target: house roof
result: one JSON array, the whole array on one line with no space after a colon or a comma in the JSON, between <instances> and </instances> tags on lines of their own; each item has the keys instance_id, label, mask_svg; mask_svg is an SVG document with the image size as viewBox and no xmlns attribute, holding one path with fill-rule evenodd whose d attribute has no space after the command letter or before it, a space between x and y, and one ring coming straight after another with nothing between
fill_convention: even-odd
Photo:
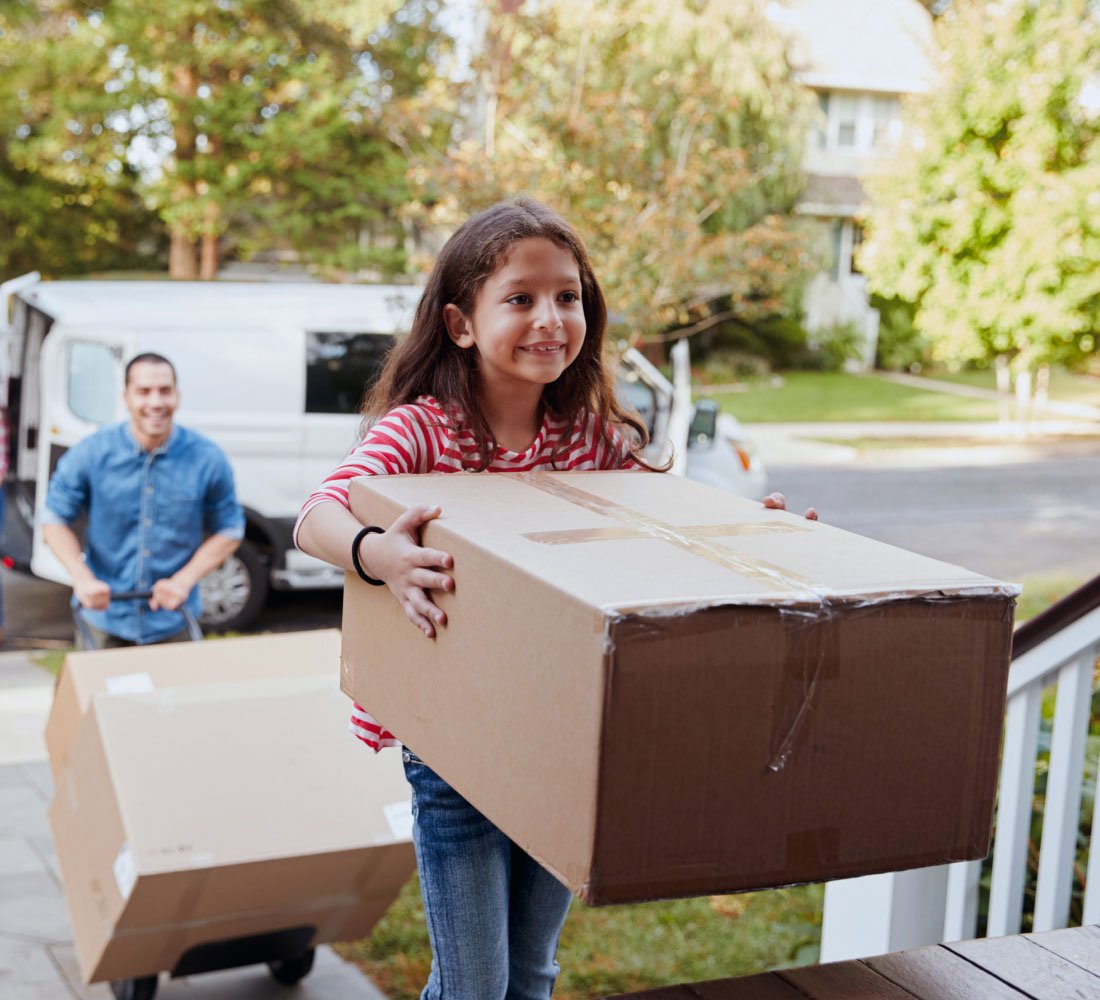
<instances>
[{"instance_id":1,"label":"house roof","mask_svg":"<svg viewBox=\"0 0 1100 1000\"><path fill-rule=\"evenodd\" d=\"M918 0L773 0L767 7L768 18L792 39L791 58L801 82L815 89L837 89L901 94L927 91L932 81L935 65L935 50L931 15Z\"/></svg>"},{"instance_id":2,"label":"house roof","mask_svg":"<svg viewBox=\"0 0 1100 1000\"><path fill-rule=\"evenodd\" d=\"M834 217L848 217L855 216L868 200L859 178L852 176L832 176L809 173L806 177L806 186L798 206L798 212L807 215Z\"/></svg>"}]
</instances>

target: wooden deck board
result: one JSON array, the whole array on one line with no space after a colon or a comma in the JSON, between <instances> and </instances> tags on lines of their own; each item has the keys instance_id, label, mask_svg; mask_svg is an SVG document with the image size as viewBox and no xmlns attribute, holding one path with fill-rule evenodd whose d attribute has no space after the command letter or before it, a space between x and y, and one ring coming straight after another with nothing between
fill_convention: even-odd
<instances>
[{"instance_id":1,"label":"wooden deck board","mask_svg":"<svg viewBox=\"0 0 1100 1000\"><path fill-rule=\"evenodd\" d=\"M857 997L861 1000L914 1000L914 995L881 975L874 969L862 962L845 962L783 970L777 974L798 989L803 995L811 1000L839 1000L843 998Z\"/></svg>"},{"instance_id":2,"label":"wooden deck board","mask_svg":"<svg viewBox=\"0 0 1100 1000\"><path fill-rule=\"evenodd\" d=\"M694 985L693 1000L753 1000L805 1000L804 996L785 982L777 974L768 973L759 975L734 979L718 980Z\"/></svg>"},{"instance_id":3,"label":"wooden deck board","mask_svg":"<svg viewBox=\"0 0 1100 1000\"><path fill-rule=\"evenodd\" d=\"M952 943L944 946L1006 982L1010 983L1035 1000L1096 1000L1100 995L1100 978L1023 936L1016 936Z\"/></svg>"},{"instance_id":4,"label":"wooden deck board","mask_svg":"<svg viewBox=\"0 0 1100 1000\"><path fill-rule=\"evenodd\" d=\"M1100 925L1034 934L945 944L856 961L804 967L748 977L689 984L623 995L615 1000L1100 1000Z\"/></svg>"},{"instance_id":5,"label":"wooden deck board","mask_svg":"<svg viewBox=\"0 0 1100 1000\"><path fill-rule=\"evenodd\" d=\"M921 1000L1017 1000L1025 1000L1025 994L940 945L924 948L866 959L868 965Z\"/></svg>"},{"instance_id":6,"label":"wooden deck board","mask_svg":"<svg viewBox=\"0 0 1100 1000\"><path fill-rule=\"evenodd\" d=\"M1048 931L1030 935L1030 940L1088 971L1100 978L1100 926L1091 926L1077 929Z\"/></svg>"}]
</instances>

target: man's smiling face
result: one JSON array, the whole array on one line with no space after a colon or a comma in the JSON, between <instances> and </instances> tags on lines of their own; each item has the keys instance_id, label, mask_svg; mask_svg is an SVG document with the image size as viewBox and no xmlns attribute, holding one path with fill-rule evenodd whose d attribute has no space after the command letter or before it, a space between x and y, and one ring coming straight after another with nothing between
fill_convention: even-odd
<instances>
[{"instance_id":1,"label":"man's smiling face","mask_svg":"<svg viewBox=\"0 0 1100 1000\"><path fill-rule=\"evenodd\" d=\"M179 404L179 396L172 368L161 362L143 362L132 365L124 392L124 400L131 419L131 428L137 440L146 451L163 443L171 433L173 416Z\"/></svg>"}]
</instances>

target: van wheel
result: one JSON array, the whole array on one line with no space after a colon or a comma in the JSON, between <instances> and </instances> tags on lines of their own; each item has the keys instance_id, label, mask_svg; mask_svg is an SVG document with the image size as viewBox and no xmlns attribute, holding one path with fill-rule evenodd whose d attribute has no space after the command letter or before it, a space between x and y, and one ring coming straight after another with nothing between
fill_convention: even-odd
<instances>
[{"instance_id":1,"label":"van wheel","mask_svg":"<svg viewBox=\"0 0 1100 1000\"><path fill-rule=\"evenodd\" d=\"M267 564L254 543L246 539L235 552L228 557L221 566L204 577L200 584L202 607L200 622L208 628L223 630L245 629L255 624L264 606L269 591L269 572Z\"/></svg>"},{"instance_id":2,"label":"van wheel","mask_svg":"<svg viewBox=\"0 0 1100 1000\"><path fill-rule=\"evenodd\" d=\"M307 975L313 967L315 954L315 949L311 947L300 956L268 962L269 971L275 980L284 985L294 985Z\"/></svg>"},{"instance_id":3,"label":"van wheel","mask_svg":"<svg viewBox=\"0 0 1100 1000\"><path fill-rule=\"evenodd\" d=\"M110 988L116 1000L153 1000L157 989L158 981L158 976L150 976L136 979L120 980L111 981Z\"/></svg>"}]
</instances>

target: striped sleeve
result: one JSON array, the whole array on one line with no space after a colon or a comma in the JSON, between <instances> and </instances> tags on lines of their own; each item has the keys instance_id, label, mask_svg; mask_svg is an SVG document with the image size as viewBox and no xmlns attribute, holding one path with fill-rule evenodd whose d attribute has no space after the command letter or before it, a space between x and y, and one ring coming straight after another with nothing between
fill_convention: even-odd
<instances>
[{"instance_id":1,"label":"striped sleeve","mask_svg":"<svg viewBox=\"0 0 1100 1000\"><path fill-rule=\"evenodd\" d=\"M445 445L442 413L433 406L417 403L402 406L390 411L370 428L363 440L305 501L294 528L294 540L297 545L298 532L304 518L314 507L325 502L337 502L350 509L348 486L351 480L360 476L428 472Z\"/></svg>"}]
</instances>

